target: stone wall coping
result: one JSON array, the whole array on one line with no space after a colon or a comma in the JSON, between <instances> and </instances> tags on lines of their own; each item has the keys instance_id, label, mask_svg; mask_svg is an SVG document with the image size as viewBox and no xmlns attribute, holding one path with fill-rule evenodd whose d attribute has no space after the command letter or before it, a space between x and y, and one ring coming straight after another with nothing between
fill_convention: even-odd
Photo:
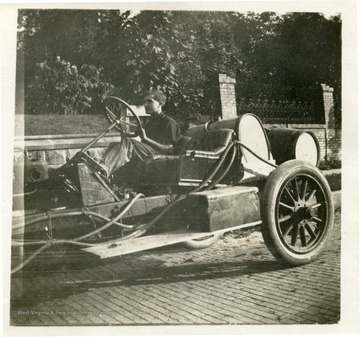
<instances>
[{"instance_id":1,"label":"stone wall coping","mask_svg":"<svg viewBox=\"0 0 360 337\"><path fill-rule=\"evenodd\" d=\"M78 149L83 147L87 144L94 138L99 134L78 134L76 135L67 135L35 136L19 137L15 137L14 146L20 148L26 147L30 151L52 150L71 149ZM106 135L96 143L93 147L104 147L108 146L112 142L117 142L121 140L120 134L109 134L111 135Z\"/></svg>"},{"instance_id":2,"label":"stone wall coping","mask_svg":"<svg viewBox=\"0 0 360 337\"><path fill-rule=\"evenodd\" d=\"M225 74L219 74L219 82L222 83L234 84L236 83L236 79Z\"/></svg>"},{"instance_id":3,"label":"stone wall coping","mask_svg":"<svg viewBox=\"0 0 360 337\"><path fill-rule=\"evenodd\" d=\"M298 129L325 129L323 128L330 129L326 127L326 124L263 124L265 128L266 127L282 127Z\"/></svg>"},{"instance_id":4,"label":"stone wall coping","mask_svg":"<svg viewBox=\"0 0 360 337\"><path fill-rule=\"evenodd\" d=\"M331 87L327 85L322 83L321 85L324 92L334 92L334 88Z\"/></svg>"},{"instance_id":5,"label":"stone wall coping","mask_svg":"<svg viewBox=\"0 0 360 337\"><path fill-rule=\"evenodd\" d=\"M336 174L341 175L342 170L341 169L341 168L337 169L332 169L326 170L322 170L322 173L326 176Z\"/></svg>"},{"instance_id":6,"label":"stone wall coping","mask_svg":"<svg viewBox=\"0 0 360 337\"><path fill-rule=\"evenodd\" d=\"M49 135L43 135L23 136L15 136L14 139L15 141L19 141L26 140L24 141L31 140L35 140L62 139L68 139L89 138L94 138L100 134L98 133L93 133L91 134L69 134ZM115 138L119 137L119 133L110 133L106 135L103 137L108 137Z\"/></svg>"}]
</instances>

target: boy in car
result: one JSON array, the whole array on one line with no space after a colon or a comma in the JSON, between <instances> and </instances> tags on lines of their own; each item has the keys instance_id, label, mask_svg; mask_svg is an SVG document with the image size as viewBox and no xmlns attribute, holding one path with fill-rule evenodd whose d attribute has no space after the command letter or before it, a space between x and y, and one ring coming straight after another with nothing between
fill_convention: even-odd
<instances>
[{"instance_id":1,"label":"boy in car","mask_svg":"<svg viewBox=\"0 0 360 337\"><path fill-rule=\"evenodd\" d=\"M148 121L140 131L141 142L131 138L123 137L120 143L110 145L101 162L106 167L108 176L134 158L143 160L148 156L158 154L173 154L176 144L181 138L180 128L175 120L163 113L163 107L166 102L166 96L161 90L150 90L145 93L144 100L145 109L147 114L151 115Z\"/></svg>"}]
</instances>

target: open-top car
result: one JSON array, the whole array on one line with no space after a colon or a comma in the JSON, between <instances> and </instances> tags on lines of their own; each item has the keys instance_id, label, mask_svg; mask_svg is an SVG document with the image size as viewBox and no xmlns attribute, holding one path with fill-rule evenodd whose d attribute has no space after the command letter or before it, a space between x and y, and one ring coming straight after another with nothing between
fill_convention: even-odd
<instances>
[{"instance_id":1,"label":"open-top car","mask_svg":"<svg viewBox=\"0 0 360 337\"><path fill-rule=\"evenodd\" d=\"M116 97L108 97L105 106L105 113L111 125L75 155L70 161L58 168L50 170L45 161L29 158L25 151L22 159L15 162L14 169L14 214L12 226L12 245L13 263L12 272L17 272L39 255L56 247L74 247L103 258L113 257L176 243L183 243L192 248L203 248L211 245L226 232L260 225L265 244L276 258L284 261L290 265L300 265L313 261L324 249L333 225L333 205L329 185L317 166L319 162L319 145L314 135L308 132L277 128L265 129L256 115L246 114L235 119L214 121L190 128L178 144L174 155L153 155L144 160L133 160L109 177L99 162L89 154L89 149L111 130L117 128L122 137L136 137L143 124L129 104Z\"/></svg>"}]
</instances>

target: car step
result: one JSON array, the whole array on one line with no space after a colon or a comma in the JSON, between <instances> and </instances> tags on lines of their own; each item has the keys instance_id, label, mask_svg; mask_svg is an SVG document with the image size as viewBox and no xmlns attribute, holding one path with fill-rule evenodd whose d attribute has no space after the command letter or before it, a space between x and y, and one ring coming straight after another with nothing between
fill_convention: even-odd
<instances>
[{"instance_id":1,"label":"car step","mask_svg":"<svg viewBox=\"0 0 360 337\"><path fill-rule=\"evenodd\" d=\"M178 231L164 233L153 235L145 236L137 238L133 238L126 240L104 243L95 246L84 248L82 250L98 256L102 259L143 251L183 242L190 240L204 238L216 233L223 233L227 231L244 228L253 227L259 225L262 221L257 221L252 223L240 225L235 227L225 229L214 232L200 232Z\"/></svg>"}]
</instances>

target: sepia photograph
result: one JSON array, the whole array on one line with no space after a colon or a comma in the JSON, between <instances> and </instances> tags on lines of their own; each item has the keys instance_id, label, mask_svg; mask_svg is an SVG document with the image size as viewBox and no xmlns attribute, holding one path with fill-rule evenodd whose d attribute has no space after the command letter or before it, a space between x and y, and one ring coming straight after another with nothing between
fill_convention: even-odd
<instances>
[{"instance_id":1,"label":"sepia photograph","mask_svg":"<svg viewBox=\"0 0 360 337\"><path fill-rule=\"evenodd\" d=\"M130 329L131 333L178 334L236 334L258 328L264 333L276 332L297 333L325 331L359 331L359 322L344 326L348 319L359 314L359 259L357 141L357 101L349 84L356 83L356 72L348 68L355 61L348 49L348 37L357 16L349 14L356 4L346 0L342 6L333 6L335 1L326 1L320 6L307 6L306 2L293 6L248 5L239 3L126 3L94 5L63 4L58 6L26 4L3 8L11 17L13 39L6 44L12 51L12 69L5 73L7 58L2 64L3 86L14 83L11 98L2 94L2 133L2 159L4 203L3 264L5 294L4 325L8 334L40 335L43 328L113 328ZM8 82L6 75L13 73L13 79Z\"/></svg>"}]
</instances>

